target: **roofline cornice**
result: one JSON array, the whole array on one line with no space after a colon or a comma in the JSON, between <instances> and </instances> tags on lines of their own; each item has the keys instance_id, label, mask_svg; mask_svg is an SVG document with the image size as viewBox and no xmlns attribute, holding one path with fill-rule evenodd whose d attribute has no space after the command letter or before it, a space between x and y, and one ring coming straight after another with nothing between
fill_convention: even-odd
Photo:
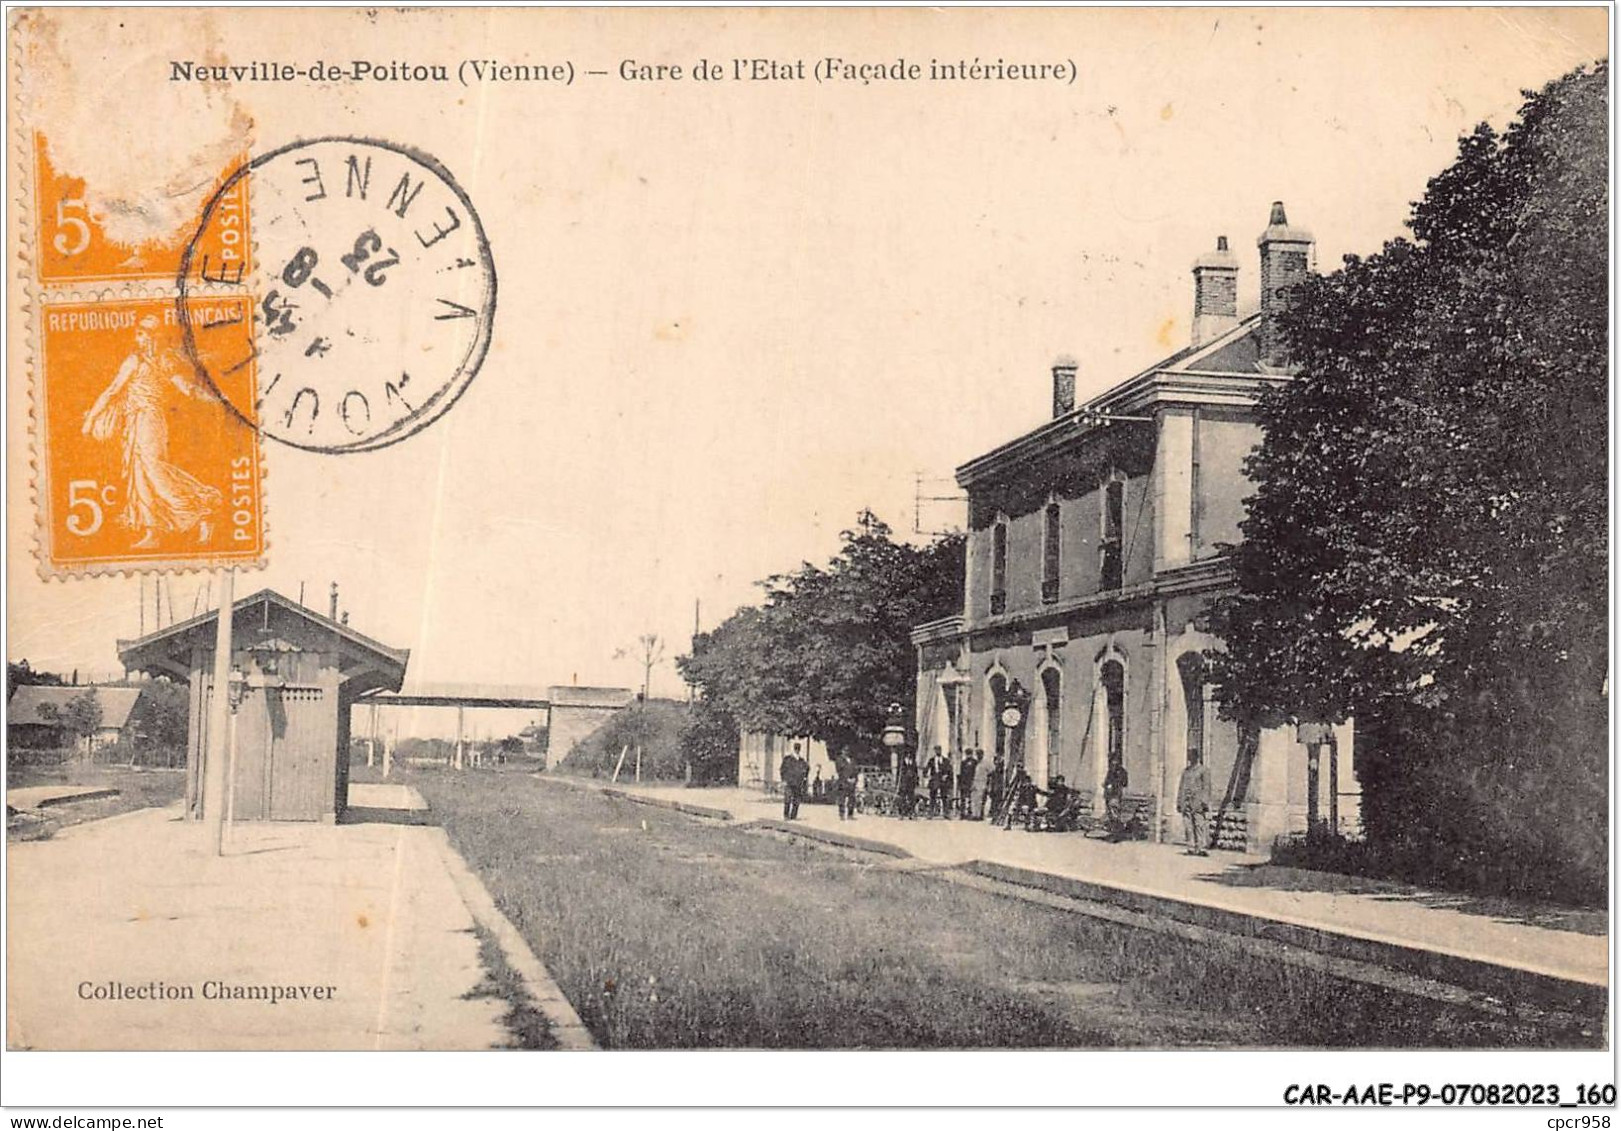
<instances>
[{"instance_id":1,"label":"roofline cornice","mask_svg":"<svg viewBox=\"0 0 1621 1131\"><path fill-rule=\"evenodd\" d=\"M1099 436L1114 428L1143 426L1135 421L1084 428L1078 423L1087 411L1111 413L1154 413L1172 407L1213 407L1242 411L1253 410L1263 392L1288 382L1288 376L1164 369L1147 372L1093 400L1074 412L1054 419L955 469L956 482L965 489L997 474Z\"/></svg>"},{"instance_id":2,"label":"roofline cornice","mask_svg":"<svg viewBox=\"0 0 1621 1131\"><path fill-rule=\"evenodd\" d=\"M1153 601L1194 594L1209 594L1232 589L1236 582L1232 561L1224 556L1217 556L1162 569L1150 580L1117 590L1093 593L1031 608L970 620L966 617L948 618L912 629L914 644L969 640L985 635L1010 630L1037 629L1062 623L1074 617L1118 609L1138 607ZM954 632L946 632L947 620L957 620Z\"/></svg>"}]
</instances>

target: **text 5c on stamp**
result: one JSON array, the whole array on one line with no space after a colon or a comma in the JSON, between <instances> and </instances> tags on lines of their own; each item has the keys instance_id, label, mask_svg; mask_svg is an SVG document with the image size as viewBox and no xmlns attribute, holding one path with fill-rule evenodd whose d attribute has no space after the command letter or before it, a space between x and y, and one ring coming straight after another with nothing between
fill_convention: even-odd
<instances>
[{"instance_id":1,"label":"text 5c on stamp","mask_svg":"<svg viewBox=\"0 0 1621 1131\"><path fill-rule=\"evenodd\" d=\"M196 212L189 224L154 232L148 223L114 224L80 177L55 169L45 134L33 135L35 201L37 208L33 260L37 282L46 285L88 282L158 280L170 284L178 270L187 237L196 229ZM205 251L215 260L250 267L252 251L249 229L248 185L243 181L219 204L220 219L210 234ZM209 197L214 197L232 169L220 169Z\"/></svg>"},{"instance_id":2,"label":"text 5c on stamp","mask_svg":"<svg viewBox=\"0 0 1621 1131\"><path fill-rule=\"evenodd\" d=\"M46 302L40 307L37 425L41 430L39 495L44 545L49 565L67 572L119 566L158 568L258 560L264 549L258 436L224 405L220 392L197 379L181 347L181 316L173 299L132 298L90 302ZM215 327L205 349L232 354L244 348L252 330L248 303L241 295L189 299L186 314L194 324ZM251 364L222 379L226 394L252 401L255 373Z\"/></svg>"}]
</instances>

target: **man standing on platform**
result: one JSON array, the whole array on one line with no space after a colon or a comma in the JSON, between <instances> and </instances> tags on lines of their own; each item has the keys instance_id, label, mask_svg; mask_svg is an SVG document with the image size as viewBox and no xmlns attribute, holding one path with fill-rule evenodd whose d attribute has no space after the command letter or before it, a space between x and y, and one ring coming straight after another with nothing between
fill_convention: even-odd
<instances>
[{"instance_id":1,"label":"man standing on platform","mask_svg":"<svg viewBox=\"0 0 1621 1131\"><path fill-rule=\"evenodd\" d=\"M1107 838L1114 841L1124 839L1127 831L1124 813L1124 795L1129 783L1129 778L1122 760L1111 760L1103 784L1103 794L1105 803Z\"/></svg>"},{"instance_id":2,"label":"man standing on platform","mask_svg":"<svg viewBox=\"0 0 1621 1131\"><path fill-rule=\"evenodd\" d=\"M973 811L973 798L978 760L976 751L969 751L964 757L958 771L957 784L957 800L960 816L964 819L973 819L977 816Z\"/></svg>"},{"instance_id":3,"label":"man standing on platform","mask_svg":"<svg viewBox=\"0 0 1621 1131\"><path fill-rule=\"evenodd\" d=\"M948 817L953 773L950 761L943 755L941 747L934 746L933 754L926 766L925 771L929 784L931 815L937 815L943 818Z\"/></svg>"},{"instance_id":4,"label":"man standing on platform","mask_svg":"<svg viewBox=\"0 0 1621 1131\"><path fill-rule=\"evenodd\" d=\"M914 756L909 753L901 753L898 762L894 811L899 818L914 819L917 805L918 769Z\"/></svg>"},{"instance_id":5,"label":"man standing on platform","mask_svg":"<svg viewBox=\"0 0 1621 1131\"><path fill-rule=\"evenodd\" d=\"M1208 817L1211 795L1209 776L1198 751L1190 749L1187 766L1181 777L1177 798L1177 811L1183 816L1189 855L1208 856Z\"/></svg>"},{"instance_id":6,"label":"man standing on platform","mask_svg":"<svg viewBox=\"0 0 1621 1131\"><path fill-rule=\"evenodd\" d=\"M780 775L783 787L783 815L785 820L796 820L804 795L809 768L808 762L800 753L800 743L794 742L791 750L782 760Z\"/></svg>"},{"instance_id":7,"label":"man standing on platform","mask_svg":"<svg viewBox=\"0 0 1621 1131\"><path fill-rule=\"evenodd\" d=\"M999 751L995 756L993 765L986 775L986 799L988 806L988 818L993 822L997 821L1001 816L1008 779L1003 756Z\"/></svg>"},{"instance_id":8,"label":"man standing on platform","mask_svg":"<svg viewBox=\"0 0 1621 1131\"><path fill-rule=\"evenodd\" d=\"M840 752L836 760L837 786L839 816L841 820L856 820L856 804L857 782L859 770L853 757L847 749Z\"/></svg>"}]
</instances>

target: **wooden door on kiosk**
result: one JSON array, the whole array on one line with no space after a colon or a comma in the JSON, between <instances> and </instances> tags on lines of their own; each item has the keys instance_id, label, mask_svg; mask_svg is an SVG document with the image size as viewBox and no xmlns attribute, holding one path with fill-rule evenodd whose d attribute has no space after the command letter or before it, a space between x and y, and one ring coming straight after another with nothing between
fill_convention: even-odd
<instances>
[{"instance_id":1,"label":"wooden door on kiosk","mask_svg":"<svg viewBox=\"0 0 1621 1131\"><path fill-rule=\"evenodd\" d=\"M319 820L332 812L337 690L334 667L319 653L275 653L275 673L265 672L262 658L250 653L242 666L248 687L237 715L235 783L233 815L236 820Z\"/></svg>"}]
</instances>

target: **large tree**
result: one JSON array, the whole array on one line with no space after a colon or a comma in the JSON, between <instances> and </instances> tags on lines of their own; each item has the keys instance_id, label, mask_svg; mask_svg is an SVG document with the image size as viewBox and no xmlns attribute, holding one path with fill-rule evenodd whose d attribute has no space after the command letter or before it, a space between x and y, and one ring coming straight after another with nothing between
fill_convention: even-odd
<instances>
[{"instance_id":1,"label":"large tree","mask_svg":"<svg viewBox=\"0 0 1621 1131\"><path fill-rule=\"evenodd\" d=\"M855 529L843 532L841 550L825 567L810 564L762 583L767 595L763 606L742 608L713 632L696 638L693 653L677 660L684 676L700 690L704 702L748 729L813 737L825 741L832 751L850 748L859 754L871 751L886 721L889 703L913 701L916 661L910 641L910 628L961 608L965 546L962 537L945 538L920 548L893 539L889 528L867 511Z\"/></svg>"},{"instance_id":2,"label":"large tree","mask_svg":"<svg viewBox=\"0 0 1621 1131\"><path fill-rule=\"evenodd\" d=\"M14 694L17 687L30 685L63 686L66 681L59 674L33 669L26 658L20 661L14 662L7 661L7 700Z\"/></svg>"},{"instance_id":3,"label":"large tree","mask_svg":"<svg viewBox=\"0 0 1621 1131\"><path fill-rule=\"evenodd\" d=\"M1234 558L1239 589L1216 613L1228 651L1215 661L1228 714L1265 725L1292 717L1331 721L1355 714L1370 733L1367 818L1372 833L1470 843L1483 856L1534 839L1537 868L1591 854L1546 827L1561 822L1592 846L1603 840L1607 598L1607 63L1528 93L1518 119L1502 135L1483 124L1461 141L1457 161L1432 181L1408 222L1412 236L1299 287L1284 325L1297 378L1261 400L1265 437L1248 468L1257 486Z\"/></svg>"}]
</instances>

